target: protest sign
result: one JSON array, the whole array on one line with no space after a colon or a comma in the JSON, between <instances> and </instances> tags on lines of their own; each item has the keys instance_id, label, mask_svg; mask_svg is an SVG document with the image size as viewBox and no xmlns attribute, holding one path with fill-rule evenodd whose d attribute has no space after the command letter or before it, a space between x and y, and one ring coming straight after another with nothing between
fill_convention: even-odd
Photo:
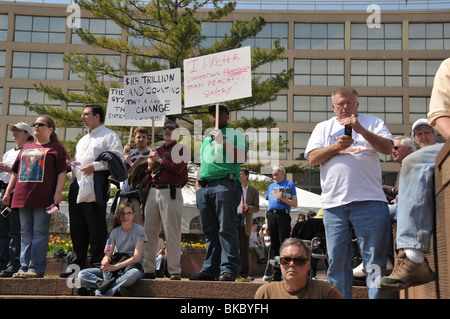
<instances>
[{"instance_id":1,"label":"protest sign","mask_svg":"<svg viewBox=\"0 0 450 319\"><path fill-rule=\"evenodd\" d=\"M124 76L124 96L125 118L141 118L177 114L181 114L181 70L179 68L167 70L145 73Z\"/></svg>"},{"instance_id":2,"label":"protest sign","mask_svg":"<svg viewBox=\"0 0 450 319\"><path fill-rule=\"evenodd\" d=\"M120 88L110 88L109 93L107 108L105 116L105 125L120 126L144 126L148 127L152 126L152 118L145 118L141 117L139 118L129 119L125 118L124 93L124 89ZM164 115L153 118L155 127L161 127L164 125L165 117Z\"/></svg>"},{"instance_id":3,"label":"protest sign","mask_svg":"<svg viewBox=\"0 0 450 319\"><path fill-rule=\"evenodd\" d=\"M213 104L226 101L252 96L251 75L251 47L245 47L208 55L196 57L184 60L184 105L186 108L201 105Z\"/></svg>"}]
</instances>

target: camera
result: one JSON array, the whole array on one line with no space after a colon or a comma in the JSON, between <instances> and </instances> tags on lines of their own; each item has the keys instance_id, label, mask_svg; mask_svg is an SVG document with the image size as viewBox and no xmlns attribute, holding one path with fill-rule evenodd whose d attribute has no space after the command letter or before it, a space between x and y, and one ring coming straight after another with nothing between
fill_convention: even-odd
<instances>
[{"instance_id":1,"label":"camera","mask_svg":"<svg viewBox=\"0 0 450 319\"><path fill-rule=\"evenodd\" d=\"M0 214L1 215L6 218L12 211L12 209L10 207L6 206L5 208Z\"/></svg>"}]
</instances>

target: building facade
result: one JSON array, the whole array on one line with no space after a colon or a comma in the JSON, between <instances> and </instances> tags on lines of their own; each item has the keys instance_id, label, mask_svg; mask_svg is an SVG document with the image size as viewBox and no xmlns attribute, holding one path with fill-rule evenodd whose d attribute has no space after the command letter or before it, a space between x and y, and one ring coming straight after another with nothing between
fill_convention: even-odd
<instances>
[{"instance_id":1,"label":"building facade","mask_svg":"<svg viewBox=\"0 0 450 319\"><path fill-rule=\"evenodd\" d=\"M289 151L282 153L280 160L286 166L302 163L306 164L303 155L308 139L316 124L334 115L331 106L331 92L337 87L347 85L354 86L360 95L359 112L372 114L383 119L393 135L410 135L412 122L420 118L426 117L434 76L440 63L450 55L450 6L449 9L417 11L381 11L377 21L370 20L371 13L360 11L237 10L225 20L205 24L203 29L206 36L205 46L224 35L235 20L248 20L257 15L264 17L267 23L262 32L242 45L271 49L274 40L279 39L286 49L284 60L258 69L268 75L293 67L295 75L289 89L280 93L275 102L232 113L231 119L272 116L277 123L282 138L286 140ZM83 44L73 30L67 27L67 19L72 12L67 10L67 5L5 2L0 2L0 155L15 145L7 128L9 124L21 121L32 123L37 116L23 105L24 100L56 106L65 109L76 108L81 109L83 105L67 105L58 101L51 101L45 96L35 90L33 85L39 83L60 87L66 91L83 92L84 82L71 73L67 64L62 59L65 54L75 51L91 53L101 56L117 66L129 64L126 54L116 54ZM86 28L97 35L126 39L126 34L111 21L93 18L88 12L81 11L81 27ZM317 174L309 173L296 178L297 186L319 193ZM400 168L389 156L380 156L382 169L390 182ZM74 139L83 130L79 127L58 129L58 136L63 139ZM138 45L146 45L144 39L127 39ZM114 80L105 75L103 81Z\"/></svg>"}]
</instances>

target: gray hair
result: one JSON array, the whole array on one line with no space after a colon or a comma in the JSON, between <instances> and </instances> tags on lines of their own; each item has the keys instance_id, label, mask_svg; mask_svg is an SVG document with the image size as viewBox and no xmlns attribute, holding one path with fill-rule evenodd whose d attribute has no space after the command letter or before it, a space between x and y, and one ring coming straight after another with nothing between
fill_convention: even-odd
<instances>
[{"instance_id":1,"label":"gray hair","mask_svg":"<svg viewBox=\"0 0 450 319\"><path fill-rule=\"evenodd\" d=\"M309 261L311 258L311 250L308 244L304 241L298 238L287 238L282 244L280 247L279 252L280 250L280 256L283 249L290 246L295 245L299 246L304 248L306 253L306 257Z\"/></svg>"},{"instance_id":2,"label":"gray hair","mask_svg":"<svg viewBox=\"0 0 450 319\"><path fill-rule=\"evenodd\" d=\"M394 142L396 140L400 140L400 145L411 148L413 152L416 151L416 145L413 139L410 138L406 136L398 136L394 138Z\"/></svg>"},{"instance_id":3,"label":"gray hair","mask_svg":"<svg viewBox=\"0 0 450 319\"><path fill-rule=\"evenodd\" d=\"M278 169L284 172L286 172L286 171L283 165L279 164L280 165L274 165L273 168L277 167Z\"/></svg>"}]
</instances>

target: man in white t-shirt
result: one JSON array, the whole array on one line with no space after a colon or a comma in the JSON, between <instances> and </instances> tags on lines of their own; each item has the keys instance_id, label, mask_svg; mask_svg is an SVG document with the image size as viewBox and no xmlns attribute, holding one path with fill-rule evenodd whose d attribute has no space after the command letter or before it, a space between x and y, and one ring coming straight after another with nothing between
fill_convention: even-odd
<instances>
[{"instance_id":1,"label":"man in white t-shirt","mask_svg":"<svg viewBox=\"0 0 450 319\"><path fill-rule=\"evenodd\" d=\"M328 270L328 280L336 285L345 298L352 298L352 266L353 248L351 238L353 229L359 245L369 288L369 298L384 298L390 296L378 288L376 282L385 272L390 243L386 241L386 235L390 230L389 212L385 195L382 189L381 170L378 153L391 154L393 145L391 134L381 119L367 114L358 114L358 93L352 87L342 87L332 93L333 109L336 116L317 125L312 133L305 152L305 156L313 166L320 164L322 194L321 199L324 212L324 221L330 266ZM351 129L347 136L345 127Z\"/></svg>"}]
</instances>

